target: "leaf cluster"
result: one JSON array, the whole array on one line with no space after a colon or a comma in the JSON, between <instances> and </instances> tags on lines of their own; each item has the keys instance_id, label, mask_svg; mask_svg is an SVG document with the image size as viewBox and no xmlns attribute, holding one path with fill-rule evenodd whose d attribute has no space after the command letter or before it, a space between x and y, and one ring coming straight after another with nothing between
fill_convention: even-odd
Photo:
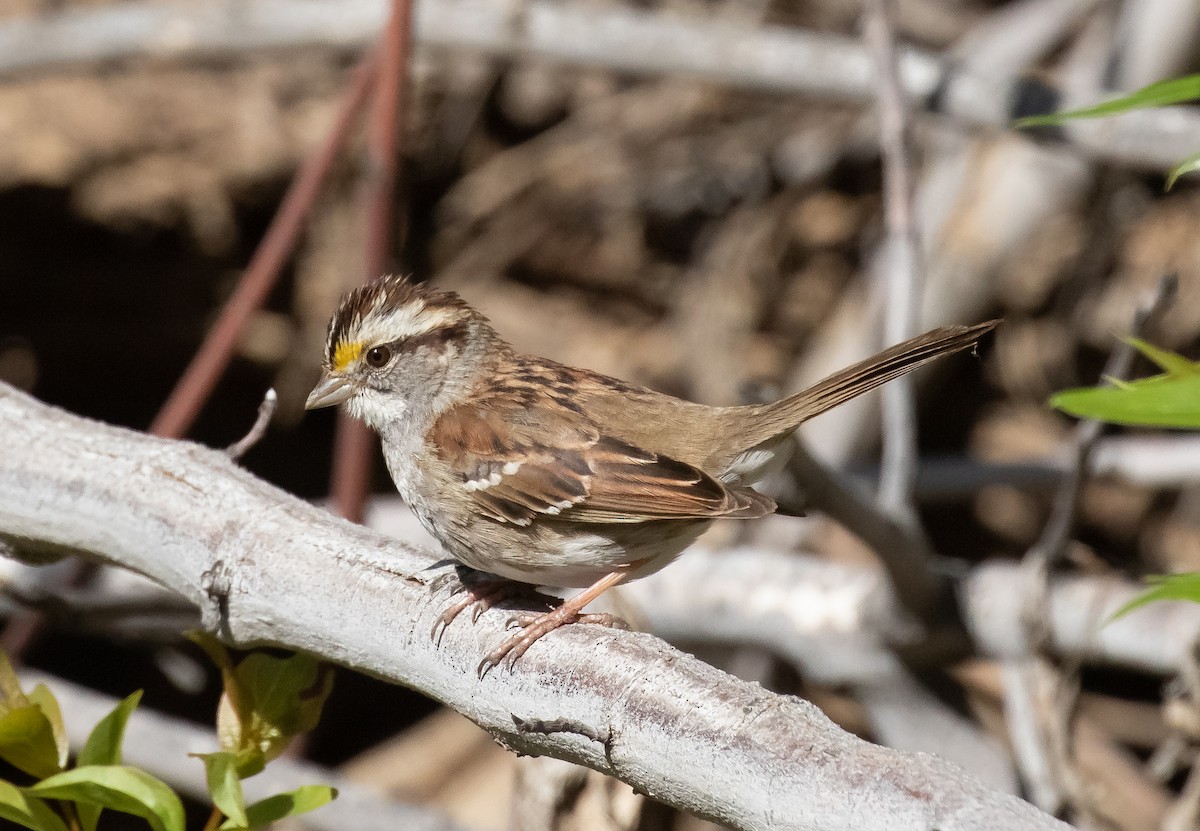
<instances>
[{"instance_id":1,"label":"leaf cluster","mask_svg":"<svg viewBox=\"0 0 1200 831\"><path fill-rule=\"evenodd\" d=\"M23 785L0 779L0 818L33 831L95 831L105 808L143 818L154 831L185 831L185 814L181 798L161 780L121 761L126 724L141 699L140 690L127 697L97 723L71 765L65 724L59 704L49 689L42 684L25 693L7 657L0 651L0 758L34 781ZM306 654L280 658L254 652L236 664L222 644L205 635L192 636L221 669L224 689L218 713L218 752L198 755L205 765L207 785L215 809L204 831L253 831L287 817L313 810L335 798L336 790L312 784L246 805L240 781L261 771L268 761L278 756L297 733L313 728L331 688L332 674Z\"/></svg>"}]
</instances>

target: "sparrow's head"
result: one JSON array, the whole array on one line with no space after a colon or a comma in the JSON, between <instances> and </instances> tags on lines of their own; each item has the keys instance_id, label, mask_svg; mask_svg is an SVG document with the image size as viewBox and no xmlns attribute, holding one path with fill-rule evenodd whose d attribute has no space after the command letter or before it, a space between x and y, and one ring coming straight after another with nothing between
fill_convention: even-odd
<instances>
[{"instance_id":1,"label":"sparrow's head","mask_svg":"<svg viewBox=\"0 0 1200 831\"><path fill-rule=\"evenodd\" d=\"M377 429L413 409L434 408L442 397L459 393L459 386L470 383L496 337L484 317L453 292L438 291L411 283L401 276L386 276L351 291L342 300L329 325L324 358L324 374L306 401L306 410L346 403L350 413Z\"/></svg>"}]
</instances>

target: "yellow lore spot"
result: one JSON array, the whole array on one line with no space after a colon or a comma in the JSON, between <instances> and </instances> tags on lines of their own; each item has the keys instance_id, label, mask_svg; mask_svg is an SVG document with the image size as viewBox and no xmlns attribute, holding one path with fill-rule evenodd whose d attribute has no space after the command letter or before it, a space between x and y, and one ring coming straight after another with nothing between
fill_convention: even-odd
<instances>
[{"instance_id":1,"label":"yellow lore spot","mask_svg":"<svg viewBox=\"0 0 1200 831\"><path fill-rule=\"evenodd\" d=\"M350 364L357 360L363 351L364 345L362 342L341 342L335 347L332 369L336 372L343 372L348 368Z\"/></svg>"}]
</instances>

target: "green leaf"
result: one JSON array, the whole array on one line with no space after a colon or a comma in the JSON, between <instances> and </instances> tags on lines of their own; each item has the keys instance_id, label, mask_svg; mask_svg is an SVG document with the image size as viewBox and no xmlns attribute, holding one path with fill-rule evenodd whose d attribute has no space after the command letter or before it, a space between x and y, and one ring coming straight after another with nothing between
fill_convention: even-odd
<instances>
[{"instance_id":1,"label":"green leaf","mask_svg":"<svg viewBox=\"0 0 1200 831\"><path fill-rule=\"evenodd\" d=\"M1061 392L1051 398L1050 405L1077 417L1095 419L1119 424L1175 428L1200 428L1200 375L1160 375L1130 383L1122 387L1098 387L1074 389Z\"/></svg>"},{"instance_id":2,"label":"green leaf","mask_svg":"<svg viewBox=\"0 0 1200 831\"><path fill-rule=\"evenodd\" d=\"M29 705L28 699L21 689L18 678L6 654L0 649L0 716L14 708L25 707Z\"/></svg>"},{"instance_id":3,"label":"green leaf","mask_svg":"<svg viewBox=\"0 0 1200 831\"><path fill-rule=\"evenodd\" d=\"M66 767L69 755L69 742L61 710L58 702L50 690L44 685L38 684L28 695L29 701L40 709L46 717L51 727L58 754L58 769L62 770Z\"/></svg>"},{"instance_id":4,"label":"green leaf","mask_svg":"<svg viewBox=\"0 0 1200 831\"><path fill-rule=\"evenodd\" d=\"M0 819L6 820L36 831L68 831L66 824L52 809L41 800L23 793L20 789L8 782L0 780Z\"/></svg>"},{"instance_id":5,"label":"green leaf","mask_svg":"<svg viewBox=\"0 0 1200 831\"><path fill-rule=\"evenodd\" d=\"M209 754L198 754L205 763L207 786L214 805L232 822L238 827L246 827L248 823L243 793L237 770L237 755L229 752L218 752Z\"/></svg>"},{"instance_id":6,"label":"green leaf","mask_svg":"<svg viewBox=\"0 0 1200 831\"><path fill-rule=\"evenodd\" d=\"M1125 604L1110 616L1109 621L1115 620L1149 603L1162 600L1183 600L1200 603L1200 572L1190 572L1171 575L1147 577L1147 581L1152 586Z\"/></svg>"},{"instance_id":7,"label":"green leaf","mask_svg":"<svg viewBox=\"0 0 1200 831\"><path fill-rule=\"evenodd\" d=\"M1179 376L1200 375L1200 365L1174 352L1158 347L1139 338L1130 337L1126 341L1166 373L1172 376ZM1133 385L1128 382L1126 386Z\"/></svg>"},{"instance_id":8,"label":"green leaf","mask_svg":"<svg viewBox=\"0 0 1200 831\"><path fill-rule=\"evenodd\" d=\"M243 720L244 731L240 749L257 748L268 761L278 756L296 734L310 730L316 725L323 705L332 687L332 671L322 667L315 658L302 654L279 658L263 653L252 653L237 666L235 674L248 709L248 720Z\"/></svg>"},{"instance_id":9,"label":"green leaf","mask_svg":"<svg viewBox=\"0 0 1200 831\"><path fill-rule=\"evenodd\" d=\"M1193 172L1200 168L1200 152L1186 158L1177 164L1171 170L1168 174L1165 184L1165 190L1170 191L1179 178L1188 173Z\"/></svg>"},{"instance_id":10,"label":"green leaf","mask_svg":"<svg viewBox=\"0 0 1200 831\"><path fill-rule=\"evenodd\" d=\"M207 653L222 672L224 693L218 706L217 729L219 747L222 751L239 754L239 774L244 778L258 771L265 762L278 756L296 734L310 730L316 725L323 705L332 687L332 670L308 655L298 654L284 658L256 652L247 656L235 667L228 651L219 641L203 632L192 632L187 635Z\"/></svg>"},{"instance_id":11,"label":"green leaf","mask_svg":"<svg viewBox=\"0 0 1200 831\"><path fill-rule=\"evenodd\" d=\"M75 768L52 776L24 791L43 798L71 800L138 816L147 820L154 831L185 831L185 813L179 797L164 783L141 770L126 766L90 765Z\"/></svg>"},{"instance_id":12,"label":"green leaf","mask_svg":"<svg viewBox=\"0 0 1200 831\"><path fill-rule=\"evenodd\" d=\"M95 725L89 736L76 761L77 766L102 765L119 765L123 762L121 749L125 730L130 715L140 702L142 691L136 691L121 702ZM102 808L92 804L80 804L77 811L84 831L95 831Z\"/></svg>"},{"instance_id":13,"label":"green leaf","mask_svg":"<svg viewBox=\"0 0 1200 831\"><path fill-rule=\"evenodd\" d=\"M230 820L220 826L221 831L237 831L244 828L253 829L262 828L285 818L309 812L326 804L336 798L337 790L330 787L317 785L307 785L290 792L271 796L253 804L247 808L248 826L240 826Z\"/></svg>"},{"instance_id":14,"label":"green leaf","mask_svg":"<svg viewBox=\"0 0 1200 831\"><path fill-rule=\"evenodd\" d=\"M1072 119L1091 118L1114 115L1137 109L1142 109L1184 103L1200 99L1200 75L1190 75L1155 83L1122 97L1096 105L1059 113L1026 117L1016 121L1014 126L1021 127L1056 125Z\"/></svg>"},{"instance_id":15,"label":"green leaf","mask_svg":"<svg viewBox=\"0 0 1200 831\"><path fill-rule=\"evenodd\" d=\"M121 748L126 727L130 715L138 705L142 696L142 691L138 690L121 702L95 725L79 755L77 761L78 766L93 765L120 765L122 761L122 753Z\"/></svg>"},{"instance_id":16,"label":"green leaf","mask_svg":"<svg viewBox=\"0 0 1200 831\"><path fill-rule=\"evenodd\" d=\"M10 710L0 717L0 757L22 771L40 779L50 776L60 771L58 747L50 721L40 707L32 704Z\"/></svg>"},{"instance_id":17,"label":"green leaf","mask_svg":"<svg viewBox=\"0 0 1200 831\"><path fill-rule=\"evenodd\" d=\"M240 779L249 778L261 772L265 767L267 760L261 751L256 748L249 748L236 752L235 756L237 773Z\"/></svg>"}]
</instances>

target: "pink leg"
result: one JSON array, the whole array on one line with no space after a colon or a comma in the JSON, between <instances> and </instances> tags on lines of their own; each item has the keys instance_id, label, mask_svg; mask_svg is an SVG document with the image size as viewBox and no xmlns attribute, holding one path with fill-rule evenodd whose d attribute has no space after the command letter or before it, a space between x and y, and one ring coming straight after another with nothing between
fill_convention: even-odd
<instances>
[{"instance_id":1,"label":"pink leg","mask_svg":"<svg viewBox=\"0 0 1200 831\"><path fill-rule=\"evenodd\" d=\"M565 601L557 608L539 615L535 615L521 623L521 629L481 662L477 670L480 679L491 669L505 662L511 670L515 663L538 639L564 625L577 622L593 623L627 629L628 625L609 614L584 615L581 610L606 591L624 581L628 575L628 571L610 573L579 594Z\"/></svg>"}]
</instances>

